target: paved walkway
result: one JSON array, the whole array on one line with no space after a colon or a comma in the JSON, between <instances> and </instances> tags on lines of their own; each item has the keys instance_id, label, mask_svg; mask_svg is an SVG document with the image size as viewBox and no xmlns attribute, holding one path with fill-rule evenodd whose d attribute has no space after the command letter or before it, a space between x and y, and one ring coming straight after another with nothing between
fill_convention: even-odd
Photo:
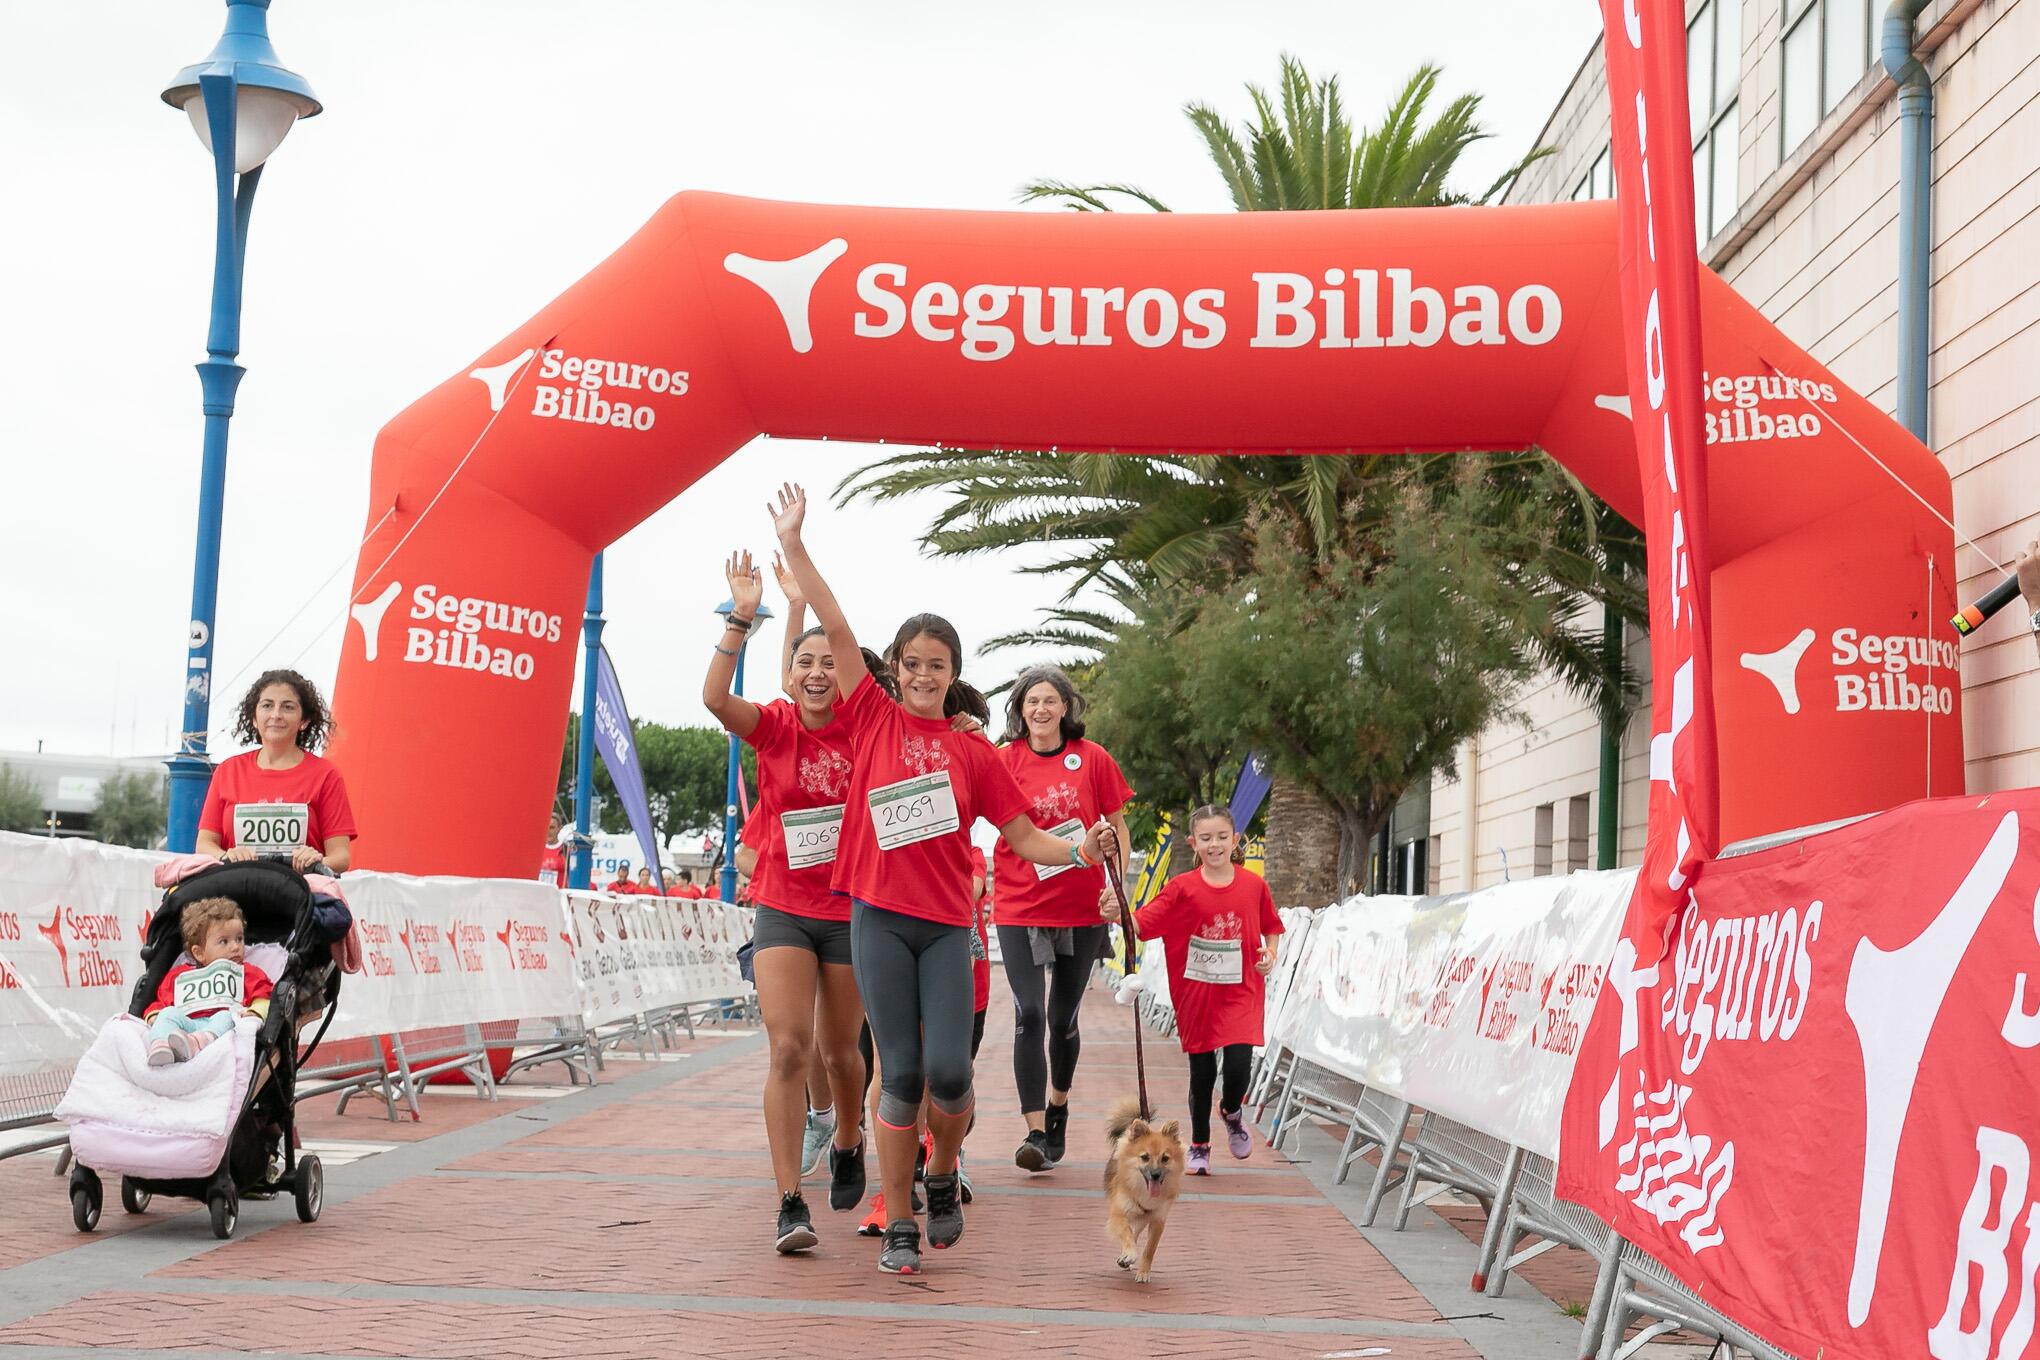
<instances>
[{"instance_id":1,"label":"paved walkway","mask_svg":"<svg viewBox=\"0 0 2040 1360\"><path fill-rule=\"evenodd\" d=\"M1114 1266L1098 1190L1104 1108L1134 1087L1130 1019L1100 993L1089 1003L1068 1163L1032 1179L1009 1161L1022 1127L1010 1079L1010 1011L1001 982L980 1067L979 1125L966 1150L978 1190L965 1239L911 1281L878 1274L875 1242L853 1236L855 1215L829 1213L821 1180L811 1186L823 1243L809 1256L781 1259L769 1247L774 1206L756 1101L765 1061L761 1034L706 1035L656 1062L614 1059L600 1087L567 1091L554 1068L527 1075L493 1105L456 1090L430 1096L422 1123L390 1124L363 1101L336 1118L327 1100L307 1103L304 1136L329 1159L326 1212L318 1225L298 1225L288 1200L245 1204L236 1241L214 1242L198 1205L166 1200L139 1218L122 1214L112 1185L100 1233L74 1234L51 1155L0 1161L0 1360L92 1354L475 1357L872 1355L885 1357L1226 1356L1448 1360L1578 1356L1579 1328L1554 1302L1518 1284L1499 1302L1467 1292L1474 1248L1457 1226L1424 1210L1404 1234L1355 1228L1359 1188L1329 1186L1331 1144L1312 1132L1296 1164L1261 1146L1190 1187L1145 1287ZM1180 1111L1188 1079L1172 1040L1148 1042L1150 1093L1168 1117ZM1560 1300L1585 1298L1582 1270L1546 1257L1541 1281Z\"/></svg>"}]
</instances>

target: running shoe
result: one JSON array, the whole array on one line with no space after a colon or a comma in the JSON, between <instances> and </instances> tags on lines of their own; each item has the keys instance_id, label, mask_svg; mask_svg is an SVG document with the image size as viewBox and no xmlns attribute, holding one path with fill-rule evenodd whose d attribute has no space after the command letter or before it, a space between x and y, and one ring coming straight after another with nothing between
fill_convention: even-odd
<instances>
[{"instance_id":1,"label":"running shoe","mask_svg":"<svg viewBox=\"0 0 2040 1360\"><path fill-rule=\"evenodd\" d=\"M882 1191L873 1196L869 1213L859 1224L856 1231L859 1236L876 1237L883 1235L888 1221L886 1217L884 1197Z\"/></svg>"},{"instance_id":2,"label":"running shoe","mask_svg":"<svg viewBox=\"0 0 2040 1360\"><path fill-rule=\"evenodd\" d=\"M925 1180L927 1163L932 1155L932 1133L923 1133L917 1151L914 1179L917 1184Z\"/></svg>"},{"instance_id":3,"label":"running shoe","mask_svg":"<svg viewBox=\"0 0 2040 1360\"><path fill-rule=\"evenodd\" d=\"M1045 1131L1033 1130L1028 1133L1025 1140L1016 1151L1014 1161L1017 1166L1030 1172L1046 1171L1053 1164L1048 1157Z\"/></svg>"},{"instance_id":4,"label":"running shoe","mask_svg":"<svg viewBox=\"0 0 2040 1360\"><path fill-rule=\"evenodd\" d=\"M811 1214L801 1194L797 1190L783 1194L777 1220L776 1250L782 1254L791 1254L809 1249L817 1244L818 1237L813 1228Z\"/></svg>"},{"instance_id":5,"label":"running shoe","mask_svg":"<svg viewBox=\"0 0 2040 1360\"><path fill-rule=\"evenodd\" d=\"M957 1166L957 1173L960 1202L966 1205L972 1203L974 1194L972 1185L964 1168L964 1156L959 1150Z\"/></svg>"},{"instance_id":6,"label":"running shoe","mask_svg":"<svg viewBox=\"0 0 2040 1360\"><path fill-rule=\"evenodd\" d=\"M1051 1103L1046 1106L1044 1116L1045 1152L1051 1167L1063 1160L1066 1149L1066 1132L1069 1119L1069 1108L1066 1102L1060 1105Z\"/></svg>"},{"instance_id":7,"label":"running shoe","mask_svg":"<svg viewBox=\"0 0 2040 1360\"><path fill-rule=\"evenodd\" d=\"M912 1220L901 1220L889 1224L884 1231L883 1245L878 1260L878 1267L882 1272L900 1275L915 1275L921 1272L920 1231Z\"/></svg>"},{"instance_id":8,"label":"running shoe","mask_svg":"<svg viewBox=\"0 0 2040 1360\"><path fill-rule=\"evenodd\" d=\"M835 1116L833 1111L818 1113L810 1110L805 1117L801 1161L802 1177L811 1176L822 1169L827 1151L833 1140Z\"/></svg>"},{"instance_id":9,"label":"running shoe","mask_svg":"<svg viewBox=\"0 0 2040 1360\"><path fill-rule=\"evenodd\" d=\"M931 1248L943 1249L952 1245L963 1236L964 1218L960 1201L959 1173L954 1171L945 1174L931 1173L926 1177L927 1201L927 1237Z\"/></svg>"},{"instance_id":10,"label":"running shoe","mask_svg":"<svg viewBox=\"0 0 2040 1360\"><path fill-rule=\"evenodd\" d=\"M867 1181L864 1159L864 1146L861 1140L856 1147L847 1149L834 1146L832 1141L827 1155L830 1163L831 1179L829 1198L831 1208L836 1211L854 1210L863 1197Z\"/></svg>"},{"instance_id":11,"label":"running shoe","mask_svg":"<svg viewBox=\"0 0 2040 1360\"><path fill-rule=\"evenodd\" d=\"M1208 1144L1193 1144L1189 1147L1186 1165L1186 1174L1194 1176L1206 1176L1210 1175L1211 1152Z\"/></svg>"},{"instance_id":12,"label":"running shoe","mask_svg":"<svg viewBox=\"0 0 2040 1360\"><path fill-rule=\"evenodd\" d=\"M1242 1111L1227 1112L1221 1109L1221 1117L1228 1131L1228 1145L1231 1155L1237 1159L1249 1158L1252 1148L1252 1137L1245 1124Z\"/></svg>"}]
</instances>

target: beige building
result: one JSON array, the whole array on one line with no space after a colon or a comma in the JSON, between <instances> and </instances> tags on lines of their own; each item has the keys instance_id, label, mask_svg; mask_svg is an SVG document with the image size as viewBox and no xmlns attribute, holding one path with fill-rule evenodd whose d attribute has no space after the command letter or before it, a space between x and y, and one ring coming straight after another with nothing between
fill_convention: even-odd
<instances>
[{"instance_id":1,"label":"beige building","mask_svg":"<svg viewBox=\"0 0 2040 1360\"><path fill-rule=\"evenodd\" d=\"M1885 5L1864 0L1689 0L1689 72L1701 257L1786 334L1870 400L1893 412L1897 404L1900 140L1898 91L1877 55ZM2007 564L2040 532L2040 0L1931 0L1915 20L1913 48L1933 80L1928 442L1953 475L1956 530L1978 547L1957 546L1962 599L1972 598L1998 579L1983 553ZM1493 727L1462 749L1459 779L1433 781L1426 846L1404 848L1404 862L1425 864L1432 889L1456 890L1529 874L1593 866L1598 852L1600 730L1591 708L1551 683L1521 696L1522 721ZM2040 665L2023 608L2016 601L1961 648L1968 790L2040 785ZM1535 202L1610 196L1609 115L1602 51L1595 46L1536 143L1557 149L1516 186L1510 201ZM1649 720L1647 703L1622 736L1619 862L1636 863L1643 847ZM1630 647L1631 664L1647 675L1647 645Z\"/></svg>"}]
</instances>

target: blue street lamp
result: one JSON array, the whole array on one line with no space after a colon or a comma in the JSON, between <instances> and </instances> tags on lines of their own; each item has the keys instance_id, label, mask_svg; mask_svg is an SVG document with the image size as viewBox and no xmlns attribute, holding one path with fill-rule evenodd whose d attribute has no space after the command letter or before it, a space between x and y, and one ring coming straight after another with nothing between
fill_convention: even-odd
<instances>
[{"instance_id":1,"label":"blue street lamp","mask_svg":"<svg viewBox=\"0 0 2040 1360\"><path fill-rule=\"evenodd\" d=\"M576 767L575 794L576 846L570 861L569 886L579 891L591 888L592 844L590 839L593 803L594 717L596 705L598 663L603 627L603 554L598 551L593 560L584 613L584 647L583 680Z\"/></svg>"},{"instance_id":2,"label":"blue street lamp","mask_svg":"<svg viewBox=\"0 0 2040 1360\"><path fill-rule=\"evenodd\" d=\"M735 735L728 737L725 812L722 843L723 863L720 878L720 898L726 902L734 902L736 898L735 840L740 770L740 743ZM731 692L741 697L743 692L745 659L749 636L739 646ZM726 621L733 612L736 605L733 599L716 606L713 612ZM761 601L754 617L760 621L773 617L772 611Z\"/></svg>"},{"instance_id":3,"label":"blue street lamp","mask_svg":"<svg viewBox=\"0 0 2040 1360\"><path fill-rule=\"evenodd\" d=\"M191 852L211 770L207 742L227 438L236 390L245 370L237 364L243 272L248 221L263 165L298 119L317 115L323 107L302 78L282 67L267 36L268 0L227 0L226 30L206 61L183 69L161 96L166 103L185 111L213 159L217 204L215 267L206 360L198 365L205 419L202 473L182 730L177 754L170 759L167 846L174 852Z\"/></svg>"}]
</instances>

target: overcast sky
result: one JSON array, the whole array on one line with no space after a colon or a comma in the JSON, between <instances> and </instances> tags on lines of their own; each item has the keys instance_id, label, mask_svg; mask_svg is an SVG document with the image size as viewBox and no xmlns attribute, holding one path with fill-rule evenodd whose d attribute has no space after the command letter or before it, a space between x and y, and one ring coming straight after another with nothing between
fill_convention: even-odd
<instances>
[{"instance_id":1,"label":"overcast sky","mask_svg":"<svg viewBox=\"0 0 2040 1360\"><path fill-rule=\"evenodd\" d=\"M1442 63L1446 94L1479 91L1494 139L1468 155L1462 185L1478 189L1530 146L1599 30L1591 0L1455 0L1453 4L1147 2L983 6L949 0L715 5L667 0L274 0L270 28L282 61L311 81L327 111L296 128L269 164L253 216L241 362L248 368L233 425L217 633L214 725L255 668L294 664L329 685L366 504L367 463L377 428L591 269L677 190L697 188L816 202L997 209L1030 177L1134 181L1185 211L1229 206L1180 107L1202 99L1245 121L1244 82L1272 83L1283 52L1342 80L1349 109L1368 124L1420 62ZM0 535L0 749L133 754L165 751L181 704L202 422L197 381L211 281L213 214L209 164L184 117L158 101L171 75L206 55L223 25L220 0L0 3L0 48L16 57L0 92L0 154L8 187L0 250L0 449L6 524ZM759 440L634 529L607 555L608 643L636 716L694 724L723 554L733 542L770 547L764 491L786 476L823 491L867 458L861 446ZM824 517L809 536L849 608L878 611L870 632L890 631L904 595L957 621L967 643L1029 623L1060 591L1002 558L930 566L913 548L935 501L876 511L855 551ZM1004 678L1022 658L1009 654L966 665L981 685Z\"/></svg>"}]
</instances>

